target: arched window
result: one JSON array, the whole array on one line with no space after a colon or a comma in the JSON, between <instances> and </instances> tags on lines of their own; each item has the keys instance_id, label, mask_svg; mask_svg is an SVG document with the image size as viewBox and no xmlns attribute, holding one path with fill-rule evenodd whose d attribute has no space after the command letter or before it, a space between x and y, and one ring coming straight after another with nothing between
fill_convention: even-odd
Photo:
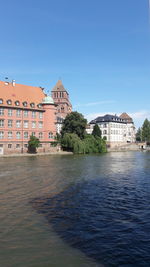
<instances>
[{"instance_id":1,"label":"arched window","mask_svg":"<svg viewBox=\"0 0 150 267\"><path fill-rule=\"evenodd\" d=\"M3 104L3 99L0 99L0 104Z\"/></svg>"},{"instance_id":2,"label":"arched window","mask_svg":"<svg viewBox=\"0 0 150 267\"><path fill-rule=\"evenodd\" d=\"M34 103L30 103L30 105L33 109L35 106L35 104Z\"/></svg>"},{"instance_id":3,"label":"arched window","mask_svg":"<svg viewBox=\"0 0 150 267\"><path fill-rule=\"evenodd\" d=\"M24 108L25 107L27 107L27 102L25 100L23 103Z\"/></svg>"},{"instance_id":4,"label":"arched window","mask_svg":"<svg viewBox=\"0 0 150 267\"><path fill-rule=\"evenodd\" d=\"M7 100L7 104L10 105L12 104L12 102L9 98L9 100Z\"/></svg>"},{"instance_id":5,"label":"arched window","mask_svg":"<svg viewBox=\"0 0 150 267\"><path fill-rule=\"evenodd\" d=\"M15 101L15 105L18 106L20 105L20 102L19 101Z\"/></svg>"},{"instance_id":6,"label":"arched window","mask_svg":"<svg viewBox=\"0 0 150 267\"><path fill-rule=\"evenodd\" d=\"M42 108L42 104L38 104L37 106L38 108Z\"/></svg>"}]
</instances>

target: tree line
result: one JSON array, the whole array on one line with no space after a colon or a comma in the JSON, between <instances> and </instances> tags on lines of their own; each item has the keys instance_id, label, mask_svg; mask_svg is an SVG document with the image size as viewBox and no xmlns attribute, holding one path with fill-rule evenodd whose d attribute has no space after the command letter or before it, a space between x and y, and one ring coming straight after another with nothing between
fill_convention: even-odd
<instances>
[{"instance_id":1,"label":"tree line","mask_svg":"<svg viewBox=\"0 0 150 267\"><path fill-rule=\"evenodd\" d=\"M141 128L138 128L136 135L136 141L141 141L145 142L150 143L150 121L147 119L146 118Z\"/></svg>"}]
</instances>

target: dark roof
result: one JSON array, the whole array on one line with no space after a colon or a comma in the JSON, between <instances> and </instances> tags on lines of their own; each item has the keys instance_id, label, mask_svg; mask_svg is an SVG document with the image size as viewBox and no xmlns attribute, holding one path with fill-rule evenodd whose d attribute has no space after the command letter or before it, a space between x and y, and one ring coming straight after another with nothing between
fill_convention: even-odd
<instances>
[{"instance_id":1,"label":"dark roof","mask_svg":"<svg viewBox=\"0 0 150 267\"><path fill-rule=\"evenodd\" d=\"M98 117L90 122L90 124L94 124L102 122L108 122L123 123L127 123L126 120L123 119L115 115L105 114L107 115Z\"/></svg>"}]
</instances>

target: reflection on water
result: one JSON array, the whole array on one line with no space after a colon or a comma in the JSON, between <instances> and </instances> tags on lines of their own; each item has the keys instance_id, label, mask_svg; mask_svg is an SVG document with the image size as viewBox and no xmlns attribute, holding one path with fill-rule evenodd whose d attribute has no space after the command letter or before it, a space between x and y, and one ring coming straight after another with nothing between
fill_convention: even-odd
<instances>
[{"instance_id":1,"label":"reflection on water","mask_svg":"<svg viewBox=\"0 0 150 267\"><path fill-rule=\"evenodd\" d=\"M0 164L1 216L0 220L1 238L0 250L2 266L44 266L100 266L101 264L105 266L149 266L150 258L150 241L149 237L150 223L150 214L149 210L150 196L150 181L149 177L150 163L150 153L131 152L129 153L111 153L103 155L81 156L51 156L24 158L6 158L0 159Z\"/></svg>"}]
</instances>

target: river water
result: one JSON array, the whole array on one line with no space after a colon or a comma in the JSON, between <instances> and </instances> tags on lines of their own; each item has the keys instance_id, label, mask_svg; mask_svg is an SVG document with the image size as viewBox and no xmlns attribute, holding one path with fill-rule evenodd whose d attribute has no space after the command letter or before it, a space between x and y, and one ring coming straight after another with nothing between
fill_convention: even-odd
<instances>
[{"instance_id":1,"label":"river water","mask_svg":"<svg viewBox=\"0 0 150 267\"><path fill-rule=\"evenodd\" d=\"M80 156L76 155L54 156L45 156L6 158L0 158L0 189L1 193L0 202L0 266L5 267L46 267L50 266L63 267L74 267L115 266L150 266L150 153L144 152L116 152L102 155L96 155Z\"/></svg>"}]
</instances>

